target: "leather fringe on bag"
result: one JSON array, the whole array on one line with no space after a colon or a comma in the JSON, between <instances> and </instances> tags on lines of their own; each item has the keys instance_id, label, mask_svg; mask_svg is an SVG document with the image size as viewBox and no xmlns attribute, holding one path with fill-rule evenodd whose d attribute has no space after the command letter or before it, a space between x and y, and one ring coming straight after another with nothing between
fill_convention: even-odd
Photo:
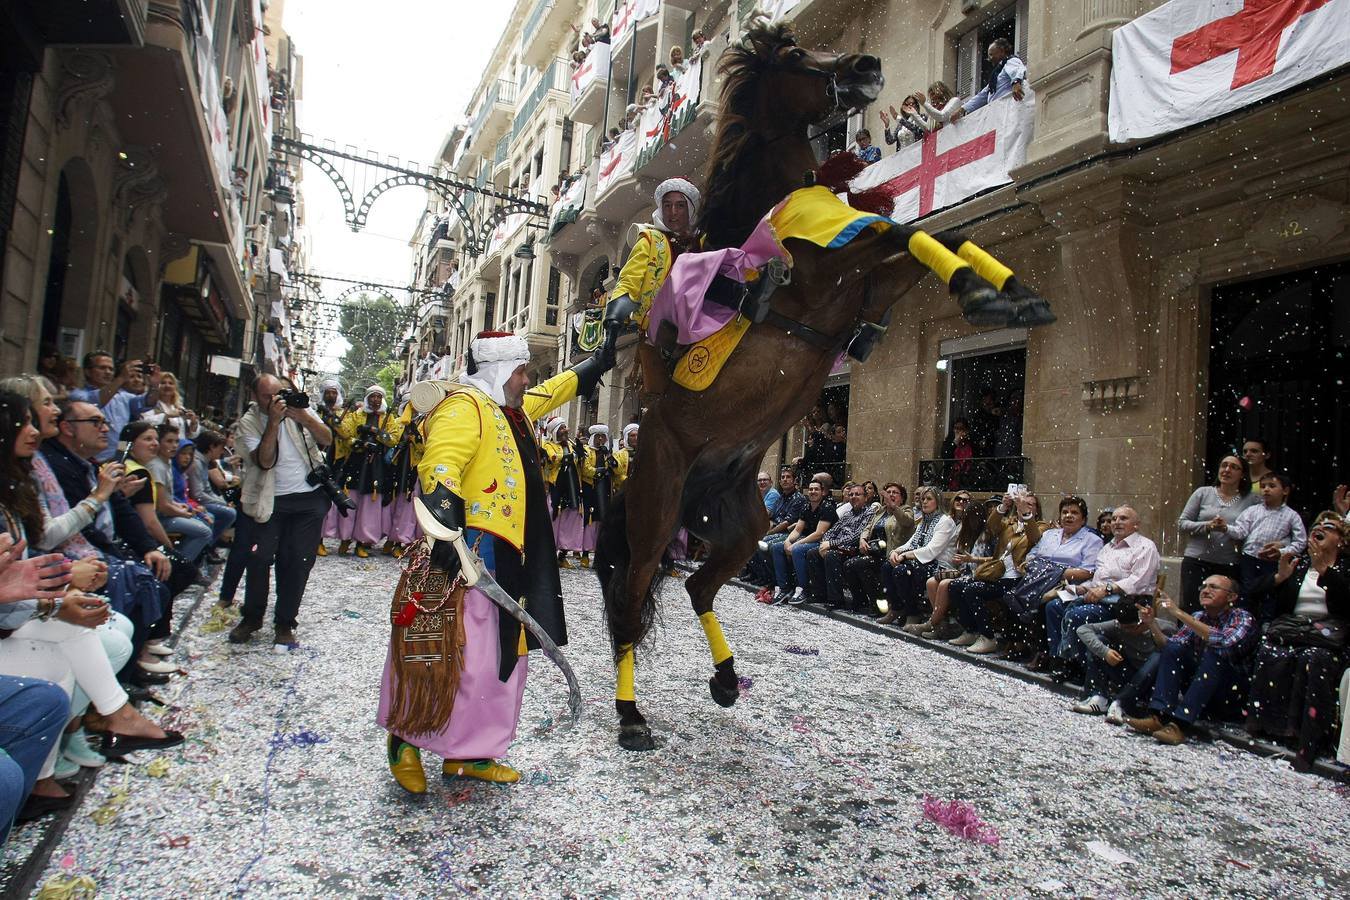
<instances>
[{"instance_id":1,"label":"leather fringe on bag","mask_svg":"<svg viewBox=\"0 0 1350 900\"><path fill-rule=\"evenodd\" d=\"M463 666L465 634L462 616L465 588L457 578L452 586L446 572L430 569L425 544L419 544L400 580L391 605L393 636L391 643L392 693L387 728L393 733L409 738L442 732L449 722Z\"/></svg>"}]
</instances>

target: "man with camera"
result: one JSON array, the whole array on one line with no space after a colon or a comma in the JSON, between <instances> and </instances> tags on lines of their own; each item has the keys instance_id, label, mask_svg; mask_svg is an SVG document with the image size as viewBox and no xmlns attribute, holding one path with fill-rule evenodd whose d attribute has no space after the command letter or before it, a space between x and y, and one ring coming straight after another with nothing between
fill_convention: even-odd
<instances>
[{"instance_id":1,"label":"man with camera","mask_svg":"<svg viewBox=\"0 0 1350 900\"><path fill-rule=\"evenodd\" d=\"M97 350L86 354L83 363L87 386L69 392L69 399L89 403L97 407L108 423L111 435L116 436L127 423L138 418L144 410L154 406L161 374L159 366L136 359L124 362L118 370L110 354ZM112 459L116 449L110 444L96 456L100 463Z\"/></svg>"},{"instance_id":2,"label":"man with camera","mask_svg":"<svg viewBox=\"0 0 1350 900\"><path fill-rule=\"evenodd\" d=\"M246 589L241 621L228 635L232 643L245 643L263 626L273 562L276 566L275 645L287 647L296 643L297 614L320 539L320 531L336 490L327 476L323 451L333 440L331 431L309 407L309 396L284 386L280 379L264 374L253 383L254 401L238 422L238 438L244 447L241 505L249 539Z\"/></svg>"}]
</instances>

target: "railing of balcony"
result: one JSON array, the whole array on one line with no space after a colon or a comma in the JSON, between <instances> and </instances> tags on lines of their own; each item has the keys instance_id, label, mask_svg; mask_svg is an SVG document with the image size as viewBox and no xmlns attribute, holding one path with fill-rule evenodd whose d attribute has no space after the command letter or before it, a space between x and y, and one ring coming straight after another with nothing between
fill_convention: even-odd
<instances>
[{"instance_id":1,"label":"railing of balcony","mask_svg":"<svg viewBox=\"0 0 1350 900\"><path fill-rule=\"evenodd\" d=\"M1031 480L1031 460L1023 456L1007 457L992 457L964 459L923 459L919 463L917 484L938 486L945 490L959 490L997 492L1005 491L1009 484L1029 484Z\"/></svg>"},{"instance_id":2,"label":"railing of balcony","mask_svg":"<svg viewBox=\"0 0 1350 900\"><path fill-rule=\"evenodd\" d=\"M511 134L515 138L531 121L540 104L550 89L567 94L570 87L570 68L566 59L555 58L539 78L531 92L520 106L514 118Z\"/></svg>"},{"instance_id":3,"label":"railing of balcony","mask_svg":"<svg viewBox=\"0 0 1350 900\"><path fill-rule=\"evenodd\" d=\"M533 37L549 8L555 6L556 0L538 0L526 18L522 31L523 41L527 44Z\"/></svg>"},{"instance_id":4,"label":"railing of balcony","mask_svg":"<svg viewBox=\"0 0 1350 900\"><path fill-rule=\"evenodd\" d=\"M514 105L517 94L517 87L514 82L504 79L497 79L487 88L470 130L473 135L481 134L483 127L495 104L500 103L508 105Z\"/></svg>"},{"instance_id":5,"label":"railing of balcony","mask_svg":"<svg viewBox=\"0 0 1350 900\"><path fill-rule=\"evenodd\" d=\"M493 159L493 166L494 168L504 162L508 156L512 139L512 135L509 134L502 137L496 147Z\"/></svg>"}]
</instances>

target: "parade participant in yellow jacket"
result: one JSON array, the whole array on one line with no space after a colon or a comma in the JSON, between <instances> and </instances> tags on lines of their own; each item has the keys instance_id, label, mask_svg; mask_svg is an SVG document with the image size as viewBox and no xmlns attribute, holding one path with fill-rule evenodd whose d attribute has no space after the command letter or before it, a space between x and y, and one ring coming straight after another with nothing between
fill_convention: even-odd
<instances>
[{"instance_id":1,"label":"parade participant in yellow jacket","mask_svg":"<svg viewBox=\"0 0 1350 900\"><path fill-rule=\"evenodd\" d=\"M383 550L386 555L401 557L405 546L419 539L421 535L416 519L413 499L416 493L417 471L424 453L424 445L417 425L419 420L411 403L405 400L396 421L400 438L393 455L391 473L388 486L392 496L390 526Z\"/></svg>"},{"instance_id":2,"label":"parade participant in yellow jacket","mask_svg":"<svg viewBox=\"0 0 1350 900\"><path fill-rule=\"evenodd\" d=\"M639 435L639 424L631 423L623 428L617 448L614 453L616 464L614 489L618 490L628 478L631 472L631 467L637 451Z\"/></svg>"},{"instance_id":3,"label":"parade participant in yellow jacket","mask_svg":"<svg viewBox=\"0 0 1350 900\"><path fill-rule=\"evenodd\" d=\"M351 451L347 461L345 484L357 503L353 518L352 538L356 541L356 557L368 558L370 546L384 542L391 523L391 511L381 494L387 478L392 478L393 473L386 471L385 451L398 443L401 428L386 406L384 387L373 385L367 389L364 404L344 418L340 426L340 436L351 442ZM343 540L339 548L340 555L347 553L349 541Z\"/></svg>"},{"instance_id":4,"label":"parade participant in yellow jacket","mask_svg":"<svg viewBox=\"0 0 1350 900\"><path fill-rule=\"evenodd\" d=\"M317 411L324 424L328 426L334 437L333 443L326 452L326 464L336 480L340 481L352 446L351 440L341 436L341 422L346 412L341 385L337 378L329 378L320 383L320 402ZM322 534L323 538L332 538L347 542L351 541L354 519L350 514L343 516L339 512L335 503L325 518ZM327 550L321 540L317 552L318 556L327 556Z\"/></svg>"},{"instance_id":5,"label":"parade participant in yellow jacket","mask_svg":"<svg viewBox=\"0 0 1350 900\"><path fill-rule=\"evenodd\" d=\"M559 417L550 422L547 432L548 438L543 449L546 461L544 467L550 486L550 507L559 567L574 568L568 554L580 555L590 552L586 542L586 532L581 483L576 449L569 439L569 430L564 420Z\"/></svg>"},{"instance_id":6,"label":"parade participant in yellow jacket","mask_svg":"<svg viewBox=\"0 0 1350 900\"><path fill-rule=\"evenodd\" d=\"M503 614L478 588L452 590L460 570L459 553L470 547L506 593L521 600L537 622L560 645L567 643L561 591L533 420L578 396L589 394L614 361L601 353L531 389L526 368L530 353L523 337L486 331L472 341L467 372L458 383L441 385L449 393L427 412L421 426L426 446L419 469L423 523L432 539L411 551L394 606L394 628L382 684L378 722L388 730L388 761L397 783L414 794L427 790L420 749L443 756L442 774L506 783L518 780L518 772L499 761L515 736L526 679L526 655L533 642L515 619Z\"/></svg>"}]
</instances>

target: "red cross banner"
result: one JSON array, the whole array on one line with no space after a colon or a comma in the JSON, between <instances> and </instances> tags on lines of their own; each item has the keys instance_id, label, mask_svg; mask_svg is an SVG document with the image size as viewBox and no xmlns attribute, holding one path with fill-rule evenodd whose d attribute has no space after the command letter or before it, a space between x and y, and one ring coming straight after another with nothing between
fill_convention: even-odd
<instances>
[{"instance_id":1,"label":"red cross banner","mask_svg":"<svg viewBox=\"0 0 1350 900\"><path fill-rule=\"evenodd\" d=\"M1036 97L1029 90L1021 102L1007 96L929 134L925 138L864 169L849 184L850 192L879 191L894 198L893 219L902 223L912 221L1012 180L1009 172L1024 162L1033 127Z\"/></svg>"},{"instance_id":2,"label":"red cross banner","mask_svg":"<svg viewBox=\"0 0 1350 900\"><path fill-rule=\"evenodd\" d=\"M1109 133L1112 141L1121 142L1156 136L1228 113L1350 63L1350 0L1172 0L1113 32Z\"/></svg>"}]
</instances>

